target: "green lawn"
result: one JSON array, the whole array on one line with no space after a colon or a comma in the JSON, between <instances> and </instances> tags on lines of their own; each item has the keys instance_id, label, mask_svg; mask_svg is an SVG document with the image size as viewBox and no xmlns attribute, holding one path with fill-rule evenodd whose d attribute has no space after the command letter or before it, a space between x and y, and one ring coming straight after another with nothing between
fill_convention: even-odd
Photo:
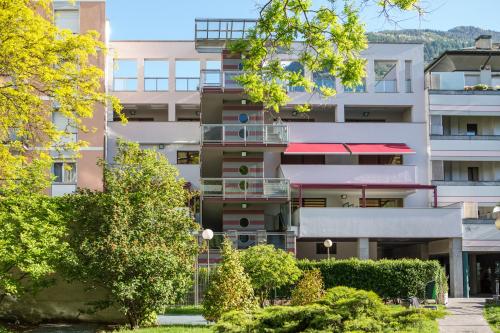
<instances>
[{"instance_id":1,"label":"green lawn","mask_svg":"<svg viewBox=\"0 0 500 333\"><path fill-rule=\"evenodd\" d=\"M128 330L120 331L120 333L185 333L183 332L192 333L211 333L213 332L210 327L204 326L200 326L178 325L170 325L168 326L164 326L149 328L143 328L132 331Z\"/></svg>"},{"instance_id":2,"label":"green lawn","mask_svg":"<svg viewBox=\"0 0 500 333\"><path fill-rule=\"evenodd\" d=\"M180 306L178 307L171 307L166 309L165 314L172 315L201 315L202 311L202 307L200 306Z\"/></svg>"},{"instance_id":3,"label":"green lawn","mask_svg":"<svg viewBox=\"0 0 500 333\"><path fill-rule=\"evenodd\" d=\"M491 303L488 303L485 307L484 311L486 319L495 333L500 333L500 305Z\"/></svg>"}]
</instances>

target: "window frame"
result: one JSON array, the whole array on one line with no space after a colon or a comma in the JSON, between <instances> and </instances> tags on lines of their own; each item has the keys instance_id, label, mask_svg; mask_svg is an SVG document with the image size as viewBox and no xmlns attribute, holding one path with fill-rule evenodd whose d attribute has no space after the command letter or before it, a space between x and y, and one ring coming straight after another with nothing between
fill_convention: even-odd
<instances>
[{"instance_id":1,"label":"window frame","mask_svg":"<svg viewBox=\"0 0 500 333\"><path fill-rule=\"evenodd\" d=\"M56 177L56 179L54 179L52 183L55 184L67 184L76 185L78 180L77 165L76 161L54 161L52 164L51 172L54 177ZM68 165L71 164L74 166L72 170L73 170L74 176L73 175L74 180L70 181L66 181L68 169L67 171L66 169L67 164ZM58 177L55 172L55 167L56 163L61 165L61 172L60 181L56 181Z\"/></svg>"},{"instance_id":2,"label":"window frame","mask_svg":"<svg viewBox=\"0 0 500 333\"><path fill-rule=\"evenodd\" d=\"M159 58L148 58L143 60L144 62L143 66L144 70L143 74L144 84L144 91L147 92L168 92L170 87L169 83L170 71L170 63L169 59ZM166 77L164 76L147 76L146 73L146 66L147 62L166 62L167 68L167 72ZM155 80L155 88L157 89L147 89L146 86L146 81L149 80ZM167 84L167 85L166 89L158 89L158 80L166 80Z\"/></svg>"},{"instance_id":3,"label":"window frame","mask_svg":"<svg viewBox=\"0 0 500 333\"><path fill-rule=\"evenodd\" d=\"M136 58L114 58L113 61L113 91L118 92L137 92L139 87L138 86L138 76L139 78L138 62ZM117 76L116 73L116 65L117 61L131 61L135 62L135 77L129 76ZM116 86L116 82L117 78L119 80L125 80L125 82L128 82L128 80L135 80L135 88L133 89L117 89Z\"/></svg>"}]
</instances>

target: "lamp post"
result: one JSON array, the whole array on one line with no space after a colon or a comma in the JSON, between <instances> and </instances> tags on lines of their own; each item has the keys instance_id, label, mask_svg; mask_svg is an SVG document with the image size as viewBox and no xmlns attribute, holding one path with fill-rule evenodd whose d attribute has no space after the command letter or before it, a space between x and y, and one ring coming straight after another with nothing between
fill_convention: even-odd
<instances>
[{"instance_id":1,"label":"lamp post","mask_svg":"<svg viewBox=\"0 0 500 333\"><path fill-rule=\"evenodd\" d=\"M213 237L214 235L212 230L210 229L204 229L202 233L202 238L207 241L207 285L209 284L210 274L210 254L209 256L210 251L210 247L209 242Z\"/></svg>"},{"instance_id":2,"label":"lamp post","mask_svg":"<svg viewBox=\"0 0 500 333\"><path fill-rule=\"evenodd\" d=\"M330 248L332 247L333 243L330 239L326 239L323 243L327 250L327 258L330 259Z\"/></svg>"}]
</instances>

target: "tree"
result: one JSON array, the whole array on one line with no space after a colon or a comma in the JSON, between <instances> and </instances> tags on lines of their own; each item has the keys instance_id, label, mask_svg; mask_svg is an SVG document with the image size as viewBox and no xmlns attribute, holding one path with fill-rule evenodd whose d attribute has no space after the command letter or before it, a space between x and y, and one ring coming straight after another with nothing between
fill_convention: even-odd
<instances>
[{"instance_id":1,"label":"tree","mask_svg":"<svg viewBox=\"0 0 500 333\"><path fill-rule=\"evenodd\" d=\"M8 298L17 298L28 292L35 292L50 283L49 274L54 273L58 262L65 255L67 248L67 243L63 241L66 230L57 202L52 198L37 194L13 194L6 196L0 196L0 305Z\"/></svg>"},{"instance_id":2,"label":"tree","mask_svg":"<svg viewBox=\"0 0 500 333\"><path fill-rule=\"evenodd\" d=\"M84 118L91 118L96 104L108 104L121 115L118 100L104 93L102 88L103 72L96 64L106 51L105 45L97 32L92 31L82 34L73 34L68 30L60 30L53 23L52 0L0 0L0 143L0 187L8 188L18 186L19 180L29 176L37 187L30 190L34 191L46 188L50 179L50 175L47 171L52 161L51 154L46 153L48 148L75 151L86 142L67 143L72 131L69 127L74 127L84 131L92 131L84 125ZM66 129L58 130L52 122L52 115L56 109L72 124ZM35 169L44 169L45 172L32 172L32 163L36 163Z\"/></svg>"},{"instance_id":3,"label":"tree","mask_svg":"<svg viewBox=\"0 0 500 333\"><path fill-rule=\"evenodd\" d=\"M332 97L336 92L334 88L318 84L306 76L302 68L285 68L281 63L283 54L297 61L310 71L339 78L344 86L351 87L360 84L365 74L365 61L359 53L367 47L364 25L359 18L359 9L371 2L380 6L381 13L391 20L393 10L407 11L412 9L423 15L423 10L418 0L380 0L338 1L330 0L331 6L313 7L313 0L266 0L260 8L259 17L254 28L249 31L245 39L234 42L230 47L232 51L242 54L242 74L235 78L243 87L250 100L276 112L289 101L286 86L303 87L308 92L316 92L325 97ZM303 112L309 110L309 105L298 105L296 109Z\"/></svg>"},{"instance_id":4,"label":"tree","mask_svg":"<svg viewBox=\"0 0 500 333\"><path fill-rule=\"evenodd\" d=\"M292 284L300 277L301 271L297 266L295 256L280 249L276 249L273 245L257 245L242 251L242 263L246 273L250 276L252 286L256 293L262 306L269 295L271 290Z\"/></svg>"},{"instance_id":5,"label":"tree","mask_svg":"<svg viewBox=\"0 0 500 333\"><path fill-rule=\"evenodd\" d=\"M215 272L211 277L209 287L203 299L203 315L207 320L216 321L225 313L230 311L237 310L248 312L256 307L253 290L248 276L245 272L241 264L238 251L233 249L231 241L227 238L223 241L222 250L222 259Z\"/></svg>"},{"instance_id":6,"label":"tree","mask_svg":"<svg viewBox=\"0 0 500 333\"><path fill-rule=\"evenodd\" d=\"M323 279L321 273L318 269L304 271L303 275L292 292L291 299L291 305L305 305L313 303L321 299L324 293L324 286Z\"/></svg>"},{"instance_id":7,"label":"tree","mask_svg":"<svg viewBox=\"0 0 500 333\"><path fill-rule=\"evenodd\" d=\"M178 300L191 286L197 246L193 232L197 229L197 225L189 215L186 203L189 195L184 188L184 181L176 179L178 172L176 168L170 165L164 156L152 150L141 150L138 144L119 141L113 165L104 163L105 191L101 192L85 190L65 198L70 230L69 242L72 254L68 261L67 273L69 277L83 282L92 288L104 288L108 293L108 297L93 305L96 310L115 305L123 312L132 328L145 324L159 311Z\"/></svg>"}]
</instances>

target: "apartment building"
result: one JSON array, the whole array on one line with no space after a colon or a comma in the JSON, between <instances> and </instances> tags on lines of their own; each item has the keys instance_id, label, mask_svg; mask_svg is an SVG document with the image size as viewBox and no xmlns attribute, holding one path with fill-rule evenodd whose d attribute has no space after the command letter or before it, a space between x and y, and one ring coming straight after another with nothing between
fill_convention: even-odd
<instances>
[{"instance_id":1,"label":"apartment building","mask_svg":"<svg viewBox=\"0 0 500 333\"><path fill-rule=\"evenodd\" d=\"M81 149L79 153L80 157L76 158L72 152L53 153L54 162L52 172L56 178L48 191L50 195L56 196L74 192L78 188L88 188L98 190L102 190L102 168L97 165L97 161L104 158L106 114L104 105L95 105L94 116L83 120L82 125L91 130L86 132L72 128L67 119L57 112L53 112L53 121L60 130L73 131L73 136L68 140L82 140L88 142L88 146ZM60 28L71 30L74 34L83 33L92 30L99 32L102 41L106 43L106 29L105 0L90 0L74 1L54 0L53 5L55 24ZM93 63L104 71L106 58L102 52ZM101 86L104 92L105 86L105 78L103 78Z\"/></svg>"},{"instance_id":2,"label":"apartment building","mask_svg":"<svg viewBox=\"0 0 500 333\"><path fill-rule=\"evenodd\" d=\"M432 184L438 187L438 206L445 206L457 202L464 202L463 236L464 284L466 294L494 293L494 278L495 270L500 271L500 233L495 227L495 216L491 213L500 201L500 44L493 43L491 36L479 36L472 48L446 51L426 68L427 100L430 119L430 139L432 170Z\"/></svg>"},{"instance_id":3,"label":"apartment building","mask_svg":"<svg viewBox=\"0 0 500 333\"><path fill-rule=\"evenodd\" d=\"M242 38L253 20L216 20L198 19L194 41L111 41L112 56L108 61L108 89L122 101L129 123L124 126L108 114L107 131L107 159L113 158L118 137L139 142L141 146L162 152L194 189L200 190L199 220L202 226L213 230L211 262L218 261L217 248L223 235L230 237L238 248L243 249L259 243L269 243L296 254L300 258L320 259L327 256L323 241L330 238L334 243L329 253L336 258L357 257L367 259L411 257L440 259L449 269L452 296L459 297L463 292L462 246L462 209L460 204L442 205L438 184L432 184L429 150L429 131L424 82L423 44L371 44L362 54L367 60L366 77L362 85L349 90L325 72L313 73L292 58L282 57L283 66L311 77L317 84L337 88L337 96L327 99L305 92L302 87L288 87L291 102L278 113L268 111L248 100L234 78L241 70L241 57L224 50L228 40ZM306 102L312 105L311 113L294 112L294 106ZM206 258L200 258L200 263L206 264Z\"/></svg>"}]
</instances>

